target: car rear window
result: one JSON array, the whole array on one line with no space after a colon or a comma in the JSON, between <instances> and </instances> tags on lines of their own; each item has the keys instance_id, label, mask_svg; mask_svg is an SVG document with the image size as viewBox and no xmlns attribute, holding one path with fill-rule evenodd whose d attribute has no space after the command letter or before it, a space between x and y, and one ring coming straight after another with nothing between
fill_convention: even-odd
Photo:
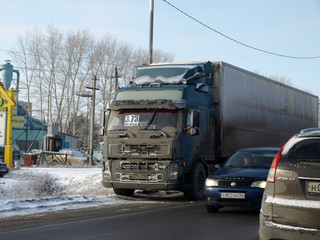
<instances>
[{"instance_id":1,"label":"car rear window","mask_svg":"<svg viewBox=\"0 0 320 240\"><path fill-rule=\"evenodd\" d=\"M316 160L320 161L320 139L306 139L308 140L301 141L294 145L291 149L288 154L288 158L291 163L296 163L297 161L304 160Z\"/></svg>"}]
</instances>

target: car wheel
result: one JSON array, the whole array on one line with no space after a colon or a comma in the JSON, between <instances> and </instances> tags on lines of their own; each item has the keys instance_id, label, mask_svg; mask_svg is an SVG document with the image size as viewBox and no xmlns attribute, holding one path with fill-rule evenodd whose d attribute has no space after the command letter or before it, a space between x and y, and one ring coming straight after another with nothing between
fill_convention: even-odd
<instances>
[{"instance_id":1,"label":"car wheel","mask_svg":"<svg viewBox=\"0 0 320 240\"><path fill-rule=\"evenodd\" d=\"M219 211L219 207L214 205L206 205L207 211L210 213L215 213Z\"/></svg>"},{"instance_id":2,"label":"car wheel","mask_svg":"<svg viewBox=\"0 0 320 240\"><path fill-rule=\"evenodd\" d=\"M206 178L206 172L204 167L202 163L196 163L193 172L191 176L190 182L192 183L191 188L188 188L184 193L185 198L189 200L198 200L203 199L204 193L204 186Z\"/></svg>"},{"instance_id":3,"label":"car wheel","mask_svg":"<svg viewBox=\"0 0 320 240\"><path fill-rule=\"evenodd\" d=\"M115 193L115 194L125 196L130 196L128 197L132 196L135 190L136 189L125 189L117 188L113 188L113 189Z\"/></svg>"}]
</instances>

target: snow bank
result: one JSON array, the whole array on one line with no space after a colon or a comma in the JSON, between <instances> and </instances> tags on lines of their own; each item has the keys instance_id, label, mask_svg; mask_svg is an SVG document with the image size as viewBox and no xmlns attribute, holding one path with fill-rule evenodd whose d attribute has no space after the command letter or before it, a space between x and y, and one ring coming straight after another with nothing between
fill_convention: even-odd
<instances>
[{"instance_id":1,"label":"snow bank","mask_svg":"<svg viewBox=\"0 0 320 240\"><path fill-rule=\"evenodd\" d=\"M120 199L114 194L112 189L107 189L102 186L101 168L21 168L19 169L12 169L9 174L5 175L4 178L0 178L0 219L9 216L24 215L52 211L67 209L85 208L95 206L113 204L121 204L129 201Z\"/></svg>"},{"instance_id":2,"label":"snow bank","mask_svg":"<svg viewBox=\"0 0 320 240\"><path fill-rule=\"evenodd\" d=\"M270 203L285 206L287 206L299 208L305 208L320 209L320 201L308 200L300 200L292 199L276 198L269 196L267 196L266 203Z\"/></svg>"}]
</instances>

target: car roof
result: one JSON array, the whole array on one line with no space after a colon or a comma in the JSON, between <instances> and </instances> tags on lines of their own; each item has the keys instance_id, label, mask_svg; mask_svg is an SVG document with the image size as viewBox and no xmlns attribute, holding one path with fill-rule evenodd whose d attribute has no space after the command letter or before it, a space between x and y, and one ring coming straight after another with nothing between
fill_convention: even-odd
<instances>
[{"instance_id":1,"label":"car roof","mask_svg":"<svg viewBox=\"0 0 320 240\"><path fill-rule=\"evenodd\" d=\"M259 151L279 151L280 149L281 148L271 147L255 147L251 148L245 148L237 150L237 152L243 152L248 151L252 152Z\"/></svg>"},{"instance_id":2,"label":"car roof","mask_svg":"<svg viewBox=\"0 0 320 240\"><path fill-rule=\"evenodd\" d=\"M313 136L320 136L320 128L306 128L308 129L304 129L299 132L297 136L298 137Z\"/></svg>"}]
</instances>

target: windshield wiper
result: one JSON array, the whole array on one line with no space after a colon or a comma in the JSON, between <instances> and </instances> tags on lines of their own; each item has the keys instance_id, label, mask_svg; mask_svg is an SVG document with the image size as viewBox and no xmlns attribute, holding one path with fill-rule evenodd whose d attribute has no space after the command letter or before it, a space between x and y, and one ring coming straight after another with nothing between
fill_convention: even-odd
<instances>
[{"instance_id":1,"label":"windshield wiper","mask_svg":"<svg viewBox=\"0 0 320 240\"><path fill-rule=\"evenodd\" d=\"M120 139L121 138L129 138L129 134L127 132L125 133L121 133L118 135ZM138 136L132 131L129 129L125 129L134 137Z\"/></svg>"},{"instance_id":2,"label":"windshield wiper","mask_svg":"<svg viewBox=\"0 0 320 240\"><path fill-rule=\"evenodd\" d=\"M239 166L232 165L228 165L223 167L232 168L239 168Z\"/></svg>"},{"instance_id":3,"label":"windshield wiper","mask_svg":"<svg viewBox=\"0 0 320 240\"><path fill-rule=\"evenodd\" d=\"M242 166L242 168L253 168L254 169L259 167L256 166Z\"/></svg>"},{"instance_id":4,"label":"windshield wiper","mask_svg":"<svg viewBox=\"0 0 320 240\"><path fill-rule=\"evenodd\" d=\"M151 138L161 138L159 137L164 136L168 138L170 136L168 134L161 130L158 131L162 134L160 135L158 135L154 134L149 137Z\"/></svg>"},{"instance_id":5,"label":"windshield wiper","mask_svg":"<svg viewBox=\"0 0 320 240\"><path fill-rule=\"evenodd\" d=\"M163 131L161 130L159 130L161 134L167 137L169 137L169 135Z\"/></svg>"}]
</instances>

